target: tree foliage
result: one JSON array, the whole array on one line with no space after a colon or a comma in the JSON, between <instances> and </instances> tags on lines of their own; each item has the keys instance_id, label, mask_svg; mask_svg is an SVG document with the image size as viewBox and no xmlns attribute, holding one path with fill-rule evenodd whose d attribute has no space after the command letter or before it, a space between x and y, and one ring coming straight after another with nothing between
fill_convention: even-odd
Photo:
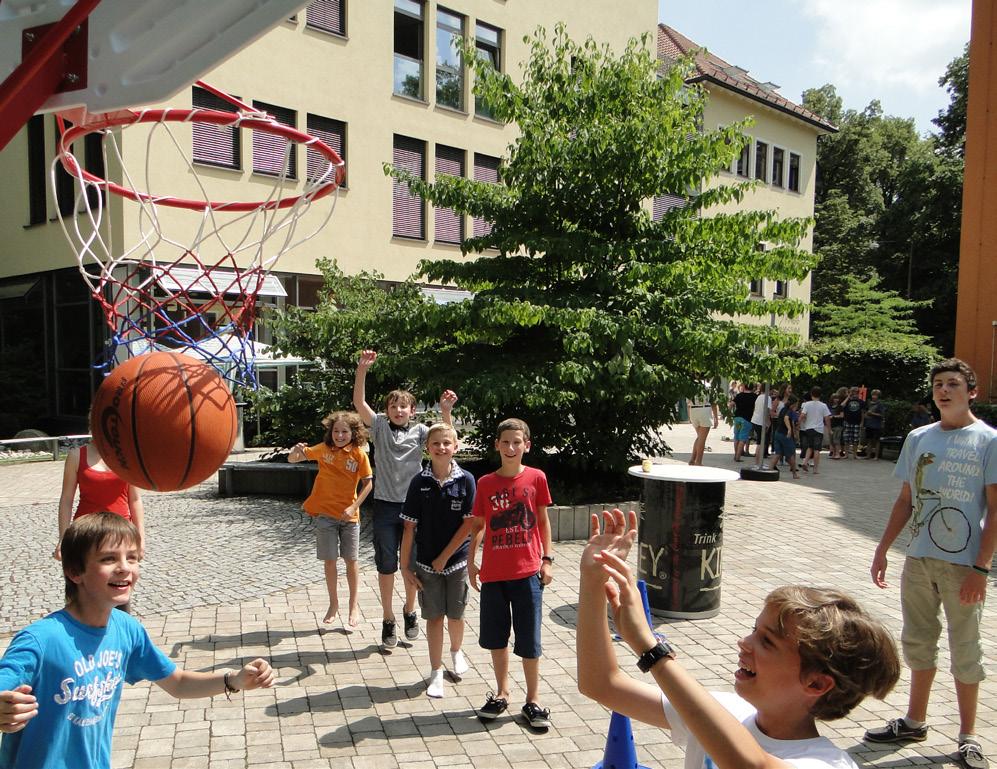
<instances>
[{"instance_id":1,"label":"tree foliage","mask_svg":"<svg viewBox=\"0 0 997 769\"><path fill-rule=\"evenodd\" d=\"M535 453L556 448L558 461L582 468L618 470L636 454L662 450L656 427L676 419L675 402L694 393L701 379L785 379L808 366L806 358L779 355L799 340L767 323L770 317L796 317L805 308L797 301L759 301L748 296L750 279L803 280L817 260L796 248L811 223L806 220L779 221L773 212L711 213L721 204L741 200L750 184L710 186L719 169L729 167L745 142L742 123L715 130L701 126L705 92L685 84L688 62L660 72L644 41L632 41L618 58L592 41L573 43L560 25L550 40L542 29L534 35L520 85L465 49L464 58L475 71L475 92L497 120L516 123L519 132L503 160L497 185L441 175L432 184L388 165L384 170L433 204L491 221L491 232L463 243L464 258L422 262L421 276L431 281L453 284L475 292L469 301L423 309L402 368L432 392L448 385L459 391L463 414L489 432L500 418L517 415L531 422ZM686 203L653 222L646 201L666 193L685 195ZM765 318L758 326L736 321L739 315Z\"/></svg>"}]
</instances>

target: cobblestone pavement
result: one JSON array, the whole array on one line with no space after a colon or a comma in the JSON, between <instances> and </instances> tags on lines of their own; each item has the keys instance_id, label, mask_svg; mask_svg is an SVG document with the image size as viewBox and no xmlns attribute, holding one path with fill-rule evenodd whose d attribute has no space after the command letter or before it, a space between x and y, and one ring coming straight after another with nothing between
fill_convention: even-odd
<instances>
[{"instance_id":1,"label":"cobblestone pavement","mask_svg":"<svg viewBox=\"0 0 997 769\"><path fill-rule=\"evenodd\" d=\"M379 650L380 613L374 569L365 550L361 568L361 627L351 635L319 624L327 599L308 524L297 502L257 498L220 499L208 482L188 492L146 496L149 551L134 605L156 643L184 667L205 670L232 667L252 656L267 656L278 670L278 686L225 699L176 701L149 683L125 688L115 731L113 766L141 769L217 769L248 766L270 769L437 767L497 769L587 768L602 760L609 714L577 693L573 649L579 543L559 543L556 579L546 592L542 699L552 710L554 725L546 735L533 735L514 717L483 726L472 713L493 686L488 655L476 645L478 604L472 595L465 648L473 669L439 701L423 694L428 658L423 637L386 654ZM723 550L724 582L721 613L712 619L661 623L687 666L709 688L729 690L736 661L736 640L749 630L768 590L783 583L833 584L852 593L899 635L899 548L890 559L891 589L880 591L869 582L868 564L899 484L891 477L892 461L829 462L825 456L820 476L769 483L736 482L728 485ZM0 649L11 630L61 604L61 579L52 552L61 466L53 462L0 467L0 551L7 556L0 568ZM908 689L908 673L885 702L867 701L847 718L820 726L823 732L862 763L883 767L950 764L959 720L945 651L929 710L931 729L927 742L903 748L862 744L863 730L903 711ZM681 767L681 753L660 730L634 725L639 762L651 767ZM997 752L997 686L989 679L982 684L978 728L985 743ZM731 445L712 430L706 464L733 468ZM690 426L678 426L668 437L678 462L686 457L693 437ZM523 696L521 670L514 665L511 710L517 711ZM986 617L986 652L995 660L993 612ZM631 655L618 647L621 663L632 668Z\"/></svg>"}]
</instances>

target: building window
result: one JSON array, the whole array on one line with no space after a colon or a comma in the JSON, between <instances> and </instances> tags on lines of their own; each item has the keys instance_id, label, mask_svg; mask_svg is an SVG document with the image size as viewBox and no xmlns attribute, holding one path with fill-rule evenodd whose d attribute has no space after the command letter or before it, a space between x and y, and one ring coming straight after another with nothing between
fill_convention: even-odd
<instances>
[{"instance_id":1,"label":"building window","mask_svg":"<svg viewBox=\"0 0 997 769\"><path fill-rule=\"evenodd\" d=\"M341 36L345 36L345 6L346 0L313 0L307 5L306 26L312 28Z\"/></svg>"},{"instance_id":2,"label":"building window","mask_svg":"<svg viewBox=\"0 0 997 769\"><path fill-rule=\"evenodd\" d=\"M750 295L753 297L762 297L762 281L759 279L755 279L750 281L749 288Z\"/></svg>"},{"instance_id":3,"label":"building window","mask_svg":"<svg viewBox=\"0 0 997 769\"><path fill-rule=\"evenodd\" d=\"M498 171L501 159L481 154L475 152L474 159L474 181L497 184L499 180ZM492 223L480 218L474 218L472 231L474 237L482 237L491 233Z\"/></svg>"},{"instance_id":4,"label":"building window","mask_svg":"<svg viewBox=\"0 0 997 769\"><path fill-rule=\"evenodd\" d=\"M790 152L789 155L789 169L787 186L790 191L800 193L800 155Z\"/></svg>"},{"instance_id":5,"label":"building window","mask_svg":"<svg viewBox=\"0 0 997 769\"><path fill-rule=\"evenodd\" d=\"M307 133L319 139L334 150L345 163L346 159L346 123L336 120L316 115L308 114L306 118L307 124ZM317 151L306 147L306 172L308 180L319 179L328 169L328 162L325 156ZM347 181L345 176L341 187L347 187Z\"/></svg>"},{"instance_id":6,"label":"building window","mask_svg":"<svg viewBox=\"0 0 997 769\"><path fill-rule=\"evenodd\" d=\"M775 284L774 297L777 298L788 298L788 281L776 280Z\"/></svg>"},{"instance_id":7,"label":"building window","mask_svg":"<svg viewBox=\"0 0 997 769\"><path fill-rule=\"evenodd\" d=\"M463 241L465 232L464 217L449 208L436 208L434 221L435 233L434 237L437 242L453 244L458 244ZM435 172L437 179L442 176L465 177L465 151L461 149L442 145L436 145Z\"/></svg>"},{"instance_id":8,"label":"building window","mask_svg":"<svg viewBox=\"0 0 997 769\"><path fill-rule=\"evenodd\" d=\"M496 71L501 71L501 30L479 22L476 26L475 35L477 57L490 63ZM475 110L477 115L489 118L493 117L492 113L476 95L475 102Z\"/></svg>"},{"instance_id":9,"label":"building window","mask_svg":"<svg viewBox=\"0 0 997 769\"><path fill-rule=\"evenodd\" d=\"M40 115L32 115L27 124L27 139L28 145L27 160L28 182L28 226L45 222L47 213L46 179L47 163L46 159L44 117Z\"/></svg>"},{"instance_id":10,"label":"building window","mask_svg":"<svg viewBox=\"0 0 997 769\"><path fill-rule=\"evenodd\" d=\"M767 143L756 141L755 146L755 178L764 182L768 181L767 173L768 151L768 147Z\"/></svg>"},{"instance_id":11,"label":"building window","mask_svg":"<svg viewBox=\"0 0 997 769\"><path fill-rule=\"evenodd\" d=\"M437 49L436 72L436 100L438 104L462 110L464 105L464 71L459 50L464 40L464 17L438 7L437 14L437 26L436 43Z\"/></svg>"},{"instance_id":12,"label":"building window","mask_svg":"<svg viewBox=\"0 0 997 769\"><path fill-rule=\"evenodd\" d=\"M780 187L784 187L784 161L785 153L783 148L773 147L772 154L772 177L771 182L773 186Z\"/></svg>"},{"instance_id":13,"label":"building window","mask_svg":"<svg viewBox=\"0 0 997 769\"><path fill-rule=\"evenodd\" d=\"M253 164L253 172L266 175L277 176L281 175L286 166L286 178L297 179L296 144L282 137L260 131L254 131L252 136ZM279 123L293 128L296 127L296 111L254 100L254 108L265 112L270 115Z\"/></svg>"},{"instance_id":14,"label":"building window","mask_svg":"<svg viewBox=\"0 0 997 769\"><path fill-rule=\"evenodd\" d=\"M423 3L416 0L395 0L394 9L394 79L393 92L402 95L417 99L423 99Z\"/></svg>"},{"instance_id":15,"label":"building window","mask_svg":"<svg viewBox=\"0 0 997 769\"><path fill-rule=\"evenodd\" d=\"M407 184L393 178L393 236L421 240L425 239L425 207L422 198L409 190ZM396 135L394 139L393 152L393 164L397 168L406 170L419 179L425 179L425 159L426 147L425 142L412 138Z\"/></svg>"},{"instance_id":16,"label":"building window","mask_svg":"<svg viewBox=\"0 0 997 769\"><path fill-rule=\"evenodd\" d=\"M239 170L241 167L241 135L239 129L234 126L224 127L203 123L194 122L192 126L193 142L192 159L197 163ZM192 90L192 107L234 113L238 110L233 104L201 88L195 86Z\"/></svg>"},{"instance_id":17,"label":"building window","mask_svg":"<svg viewBox=\"0 0 997 769\"><path fill-rule=\"evenodd\" d=\"M655 196L653 200L653 205L652 220L656 222L661 220L665 214L673 209L681 207L685 204L686 200L683 196L665 193L666 194Z\"/></svg>"},{"instance_id":18,"label":"building window","mask_svg":"<svg viewBox=\"0 0 997 769\"><path fill-rule=\"evenodd\" d=\"M744 178L750 178L750 159L751 143L749 139L742 148L739 156L736 161L735 170L737 175Z\"/></svg>"}]
</instances>

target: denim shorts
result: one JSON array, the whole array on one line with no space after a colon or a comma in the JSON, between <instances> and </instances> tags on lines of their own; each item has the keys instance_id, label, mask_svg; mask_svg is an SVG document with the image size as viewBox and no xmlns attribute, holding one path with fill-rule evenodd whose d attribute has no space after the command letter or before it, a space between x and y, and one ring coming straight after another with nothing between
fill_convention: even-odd
<instances>
[{"instance_id":1,"label":"denim shorts","mask_svg":"<svg viewBox=\"0 0 997 769\"><path fill-rule=\"evenodd\" d=\"M775 432L773 447L773 452L784 457L790 457L795 454L796 446L793 437L786 433Z\"/></svg>"},{"instance_id":2,"label":"denim shorts","mask_svg":"<svg viewBox=\"0 0 997 769\"><path fill-rule=\"evenodd\" d=\"M404 526L400 516L404 503L395 503L374 499L373 540L375 563L377 572L381 574L393 574L399 570L399 552Z\"/></svg>"},{"instance_id":3,"label":"denim shorts","mask_svg":"<svg viewBox=\"0 0 997 769\"><path fill-rule=\"evenodd\" d=\"M542 597L544 588L539 573L522 579L482 583L479 606L480 620L479 645L487 650L507 648L511 630L515 632L514 654L525 659L535 659L541 656Z\"/></svg>"}]
</instances>

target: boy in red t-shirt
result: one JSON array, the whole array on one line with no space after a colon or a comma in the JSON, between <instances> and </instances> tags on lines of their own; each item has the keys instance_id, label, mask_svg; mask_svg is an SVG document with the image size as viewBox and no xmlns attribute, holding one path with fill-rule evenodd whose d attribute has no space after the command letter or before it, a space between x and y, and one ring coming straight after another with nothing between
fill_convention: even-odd
<instances>
[{"instance_id":1,"label":"boy in red t-shirt","mask_svg":"<svg viewBox=\"0 0 997 769\"><path fill-rule=\"evenodd\" d=\"M465 525L473 536L468 563L470 583L480 594L480 646L490 650L496 679L496 690L476 712L480 719L493 720L507 709L509 694L509 630L515 631L514 653L522 659L526 685L526 702L521 711L529 727L544 729L550 727L549 710L538 705L539 661L541 653L542 590L552 579L553 552L547 508L551 501L545 473L522 464L523 455L530 449L530 429L522 419L507 419L499 424L495 446L501 456L502 468L479 479L473 510L474 516ZM484 540L480 570L476 564L477 548Z\"/></svg>"}]
</instances>

